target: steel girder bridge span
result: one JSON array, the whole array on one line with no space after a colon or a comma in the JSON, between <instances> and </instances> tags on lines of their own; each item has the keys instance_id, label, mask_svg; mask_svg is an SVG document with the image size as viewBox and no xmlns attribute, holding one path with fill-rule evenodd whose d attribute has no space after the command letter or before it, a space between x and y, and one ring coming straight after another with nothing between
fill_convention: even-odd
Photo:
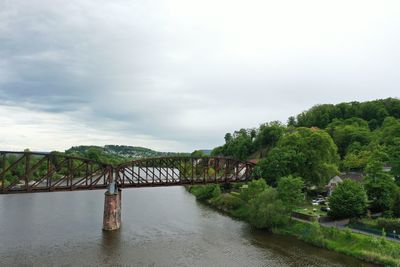
<instances>
[{"instance_id":1,"label":"steel girder bridge span","mask_svg":"<svg viewBox=\"0 0 400 267\"><path fill-rule=\"evenodd\" d=\"M166 186L205 184L226 184L238 182L245 182L253 179L253 163L222 157L170 157L144 158L128 162L115 166L97 161L56 152L47 153L33 152L22 152L0 151L0 194L49 192L106 189L105 195L103 225L103 230L114 230L119 229L121 222L121 206L122 188Z\"/></svg>"}]
</instances>

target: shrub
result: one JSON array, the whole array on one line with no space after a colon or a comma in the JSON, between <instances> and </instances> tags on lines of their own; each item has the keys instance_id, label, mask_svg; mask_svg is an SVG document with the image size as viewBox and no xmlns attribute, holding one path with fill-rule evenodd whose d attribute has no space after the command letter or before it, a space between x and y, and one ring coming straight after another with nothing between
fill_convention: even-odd
<instances>
[{"instance_id":1,"label":"shrub","mask_svg":"<svg viewBox=\"0 0 400 267\"><path fill-rule=\"evenodd\" d=\"M219 185L211 184L209 185L199 185L191 186L189 189L190 192L194 195L195 195L196 199L201 200L207 200L211 198L219 196L221 193L221 191Z\"/></svg>"},{"instance_id":2,"label":"shrub","mask_svg":"<svg viewBox=\"0 0 400 267\"><path fill-rule=\"evenodd\" d=\"M264 179L260 179L258 180L253 180L247 183L247 187L242 187L241 192L240 194L242 199L247 202L254 198L259 194L264 191L267 187L267 185Z\"/></svg>"},{"instance_id":3,"label":"shrub","mask_svg":"<svg viewBox=\"0 0 400 267\"><path fill-rule=\"evenodd\" d=\"M359 217L361 215L365 213L367 206L367 196L365 191L363 187L358 183L354 181L350 180L346 180L340 184L333 192L329 199L329 204L331 209L329 213L330 216L337 218Z\"/></svg>"},{"instance_id":4,"label":"shrub","mask_svg":"<svg viewBox=\"0 0 400 267\"><path fill-rule=\"evenodd\" d=\"M282 201L277 198L277 191L272 188L268 188L254 198L250 200L249 205L249 220L251 224L257 228L263 228L270 229L278 227L284 225L288 222L289 218L288 214L284 205Z\"/></svg>"},{"instance_id":5,"label":"shrub","mask_svg":"<svg viewBox=\"0 0 400 267\"><path fill-rule=\"evenodd\" d=\"M400 219L398 218L395 219L391 218L379 218L375 221L377 221L377 225L380 229L384 229L388 232L397 231L395 232L400 233Z\"/></svg>"},{"instance_id":6,"label":"shrub","mask_svg":"<svg viewBox=\"0 0 400 267\"><path fill-rule=\"evenodd\" d=\"M219 196L215 198L211 199L210 204L213 206L226 211L235 210L245 205L245 202L240 198L229 193L225 193L227 194L222 194Z\"/></svg>"}]
</instances>

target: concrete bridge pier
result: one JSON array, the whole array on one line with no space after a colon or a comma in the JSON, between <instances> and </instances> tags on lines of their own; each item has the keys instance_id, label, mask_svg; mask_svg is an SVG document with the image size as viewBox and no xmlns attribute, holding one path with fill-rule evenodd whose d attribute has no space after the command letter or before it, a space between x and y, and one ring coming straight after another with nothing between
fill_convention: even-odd
<instances>
[{"instance_id":1,"label":"concrete bridge pier","mask_svg":"<svg viewBox=\"0 0 400 267\"><path fill-rule=\"evenodd\" d=\"M121 225L121 208L122 190L116 187L113 181L109 186L108 190L105 193L104 211L103 218L103 230L108 231L118 230Z\"/></svg>"}]
</instances>

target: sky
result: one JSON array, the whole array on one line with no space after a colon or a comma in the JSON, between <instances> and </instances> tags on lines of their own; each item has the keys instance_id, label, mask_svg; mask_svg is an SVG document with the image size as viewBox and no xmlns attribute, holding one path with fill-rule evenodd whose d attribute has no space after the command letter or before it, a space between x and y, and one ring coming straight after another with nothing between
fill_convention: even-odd
<instances>
[{"instance_id":1,"label":"sky","mask_svg":"<svg viewBox=\"0 0 400 267\"><path fill-rule=\"evenodd\" d=\"M211 148L223 144L225 133L244 128L258 127L262 123L279 120L285 123L288 117L299 113L316 104L361 101L400 96L400 1L339 0L335 1L315 0L292 1L176 0L131 1L119 0L0 0L0 150L20 150L27 148L37 151L65 150L74 145L94 145L119 144L148 147L160 151L189 151Z\"/></svg>"}]
</instances>

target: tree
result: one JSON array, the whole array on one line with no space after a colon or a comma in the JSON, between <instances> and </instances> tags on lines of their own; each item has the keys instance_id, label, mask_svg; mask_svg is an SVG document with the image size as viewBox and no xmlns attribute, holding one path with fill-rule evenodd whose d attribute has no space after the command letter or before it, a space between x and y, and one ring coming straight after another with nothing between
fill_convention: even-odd
<instances>
[{"instance_id":1,"label":"tree","mask_svg":"<svg viewBox=\"0 0 400 267\"><path fill-rule=\"evenodd\" d=\"M368 122L359 118L351 118L344 120L334 119L334 121L327 126L327 130L332 137L335 143L338 147L338 151L342 158L343 158L348 151L349 146L356 142L361 146L366 145L370 142L371 138L371 134L370 130L368 126Z\"/></svg>"},{"instance_id":2,"label":"tree","mask_svg":"<svg viewBox=\"0 0 400 267\"><path fill-rule=\"evenodd\" d=\"M264 179L260 179L256 180L253 180L247 183L247 187L242 187L240 195L241 199L242 199L247 202L255 197L262 192L267 188L267 185Z\"/></svg>"},{"instance_id":3,"label":"tree","mask_svg":"<svg viewBox=\"0 0 400 267\"><path fill-rule=\"evenodd\" d=\"M287 128L278 121L274 121L276 122L267 123L263 124L260 126L258 135L256 137L254 142L256 147L260 149L264 148L268 148L274 146L279 140L282 137L286 130L286 129Z\"/></svg>"},{"instance_id":4,"label":"tree","mask_svg":"<svg viewBox=\"0 0 400 267\"><path fill-rule=\"evenodd\" d=\"M207 155L201 150L196 150L192 152L191 155L193 157L204 157Z\"/></svg>"},{"instance_id":5,"label":"tree","mask_svg":"<svg viewBox=\"0 0 400 267\"><path fill-rule=\"evenodd\" d=\"M289 126L294 126L292 127L296 126L296 118L294 116L290 116L288 119L287 124Z\"/></svg>"},{"instance_id":6,"label":"tree","mask_svg":"<svg viewBox=\"0 0 400 267\"><path fill-rule=\"evenodd\" d=\"M230 133L226 133L224 139L226 144L232 141L232 134Z\"/></svg>"},{"instance_id":7,"label":"tree","mask_svg":"<svg viewBox=\"0 0 400 267\"><path fill-rule=\"evenodd\" d=\"M393 203L392 210L394 216L396 217L400 217L400 188L398 187L397 186L396 191Z\"/></svg>"},{"instance_id":8,"label":"tree","mask_svg":"<svg viewBox=\"0 0 400 267\"><path fill-rule=\"evenodd\" d=\"M345 179L343 183L339 184L337 188L333 192L331 196L329 197L330 215L336 218L351 218L358 217L362 215L366 212L367 206L367 195L362 185L352 180Z\"/></svg>"},{"instance_id":9,"label":"tree","mask_svg":"<svg viewBox=\"0 0 400 267\"><path fill-rule=\"evenodd\" d=\"M249 220L251 224L257 228L263 228L270 229L281 226L287 223L289 219L289 216L285 207L282 201L277 198L278 194L276 189L269 187L249 202Z\"/></svg>"},{"instance_id":10,"label":"tree","mask_svg":"<svg viewBox=\"0 0 400 267\"><path fill-rule=\"evenodd\" d=\"M304 183L301 177L294 177L290 175L290 176L283 177L278 180L278 184L277 188L278 194L279 199L283 201L286 207L287 206L289 210L291 210L297 205L298 205L304 201L304 192L303 194L302 190L304 187Z\"/></svg>"},{"instance_id":11,"label":"tree","mask_svg":"<svg viewBox=\"0 0 400 267\"><path fill-rule=\"evenodd\" d=\"M338 164L339 158L337 152L337 148L329 134L322 130L305 128L298 128L291 133L285 134L279 141L276 147L272 148L265 159L261 160L259 164L258 171L267 181L270 185L275 185L277 180L281 177L289 175L299 176L303 178L306 184L310 186L315 185L323 185L327 180L338 172Z\"/></svg>"},{"instance_id":12,"label":"tree","mask_svg":"<svg viewBox=\"0 0 400 267\"><path fill-rule=\"evenodd\" d=\"M396 190L396 185L392 176L387 172L383 171L384 163L388 157L381 147L378 147L372 154L368 163L365 169L365 172L367 175L364 181L364 186L367 191L368 197L371 202L370 208L374 211L381 211L390 210L392 207L394 202Z\"/></svg>"}]
</instances>

